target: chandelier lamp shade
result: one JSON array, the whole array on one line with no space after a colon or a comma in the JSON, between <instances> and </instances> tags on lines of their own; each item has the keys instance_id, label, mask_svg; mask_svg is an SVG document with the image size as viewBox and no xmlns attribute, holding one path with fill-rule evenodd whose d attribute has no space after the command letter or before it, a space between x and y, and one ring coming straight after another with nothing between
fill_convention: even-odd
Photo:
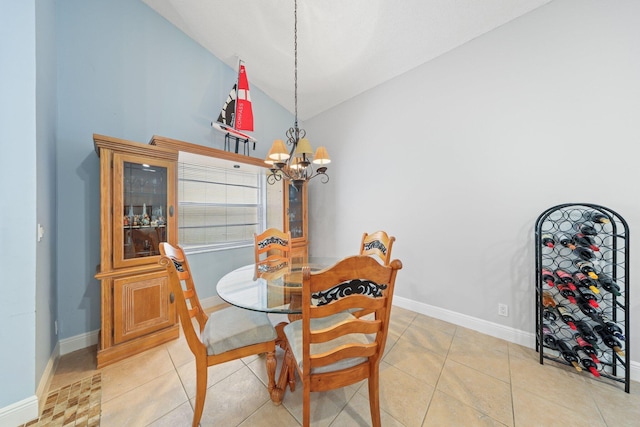
<instances>
[{"instance_id":1,"label":"chandelier lamp shade","mask_svg":"<svg viewBox=\"0 0 640 427\"><path fill-rule=\"evenodd\" d=\"M297 64L297 0L294 0L294 106L295 118L294 125L286 133L286 144L292 147L288 150L283 140L279 139L275 140L267 155L265 162L270 166L270 172L267 177L268 184L274 184L283 178L295 182L304 182L320 175L323 183L329 182L329 177L326 173L327 166L331 161L325 147L318 147L314 155L310 142L306 137L306 131L298 127Z\"/></svg>"}]
</instances>

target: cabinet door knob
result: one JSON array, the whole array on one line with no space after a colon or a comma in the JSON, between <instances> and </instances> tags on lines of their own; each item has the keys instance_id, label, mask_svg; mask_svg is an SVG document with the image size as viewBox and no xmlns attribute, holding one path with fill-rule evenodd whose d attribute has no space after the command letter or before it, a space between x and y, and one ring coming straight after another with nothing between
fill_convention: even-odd
<instances>
[{"instance_id":1,"label":"cabinet door knob","mask_svg":"<svg viewBox=\"0 0 640 427\"><path fill-rule=\"evenodd\" d=\"M169 205L169 214L172 218L174 214L174 208L172 204L170 207Z\"/></svg>"},{"instance_id":2,"label":"cabinet door knob","mask_svg":"<svg viewBox=\"0 0 640 427\"><path fill-rule=\"evenodd\" d=\"M175 296L173 292L172 291L169 295L169 297L170 303L174 303L175 299Z\"/></svg>"}]
</instances>

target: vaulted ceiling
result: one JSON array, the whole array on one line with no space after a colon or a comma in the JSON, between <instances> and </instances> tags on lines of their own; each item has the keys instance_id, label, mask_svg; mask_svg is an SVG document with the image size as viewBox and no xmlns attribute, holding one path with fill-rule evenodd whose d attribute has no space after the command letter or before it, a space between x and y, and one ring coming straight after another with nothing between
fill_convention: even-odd
<instances>
[{"instance_id":1,"label":"vaulted ceiling","mask_svg":"<svg viewBox=\"0 0 640 427\"><path fill-rule=\"evenodd\" d=\"M298 115L301 120L310 118L386 81L402 74L551 1L547 0L297 0L298 90ZM294 107L294 0L142 0L150 7L229 66L235 69L239 58L245 62L251 88L255 86L293 113Z\"/></svg>"}]
</instances>

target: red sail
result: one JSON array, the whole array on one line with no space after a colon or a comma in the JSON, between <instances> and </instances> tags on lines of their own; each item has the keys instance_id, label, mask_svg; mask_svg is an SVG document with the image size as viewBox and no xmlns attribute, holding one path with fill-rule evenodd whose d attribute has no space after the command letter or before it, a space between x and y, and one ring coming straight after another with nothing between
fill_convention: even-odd
<instances>
[{"instance_id":1,"label":"red sail","mask_svg":"<svg viewBox=\"0 0 640 427\"><path fill-rule=\"evenodd\" d=\"M253 117L252 106L249 91L249 85L244 65L240 64L239 70L235 118L234 128L240 130L253 131Z\"/></svg>"}]
</instances>

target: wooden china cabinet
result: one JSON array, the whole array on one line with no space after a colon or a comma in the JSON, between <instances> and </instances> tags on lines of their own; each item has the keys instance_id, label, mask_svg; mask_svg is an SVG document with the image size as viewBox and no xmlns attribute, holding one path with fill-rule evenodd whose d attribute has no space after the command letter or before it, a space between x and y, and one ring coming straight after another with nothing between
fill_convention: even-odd
<instances>
[{"instance_id":1,"label":"wooden china cabinet","mask_svg":"<svg viewBox=\"0 0 640 427\"><path fill-rule=\"evenodd\" d=\"M292 258L299 258L308 259L308 207L307 182L295 181L289 181L285 180L283 193L284 197L284 231L291 231L292 243Z\"/></svg>"},{"instance_id":2,"label":"wooden china cabinet","mask_svg":"<svg viewBox=\"0 0 640 427\"><path fill-rule=\"evenodd\" d=\"M177 241L177 215L176 176L178 151L164 147L160 147L94 134L94 145L100 160L101 234L100 238L101 258L95 277L101 281L101 328L97 356L97 367L99 368L179 337L179 326L175 308L170 294L167 273L159 264L159 243L165 241L175 245Z\"/></svg>"}]
</instances>

